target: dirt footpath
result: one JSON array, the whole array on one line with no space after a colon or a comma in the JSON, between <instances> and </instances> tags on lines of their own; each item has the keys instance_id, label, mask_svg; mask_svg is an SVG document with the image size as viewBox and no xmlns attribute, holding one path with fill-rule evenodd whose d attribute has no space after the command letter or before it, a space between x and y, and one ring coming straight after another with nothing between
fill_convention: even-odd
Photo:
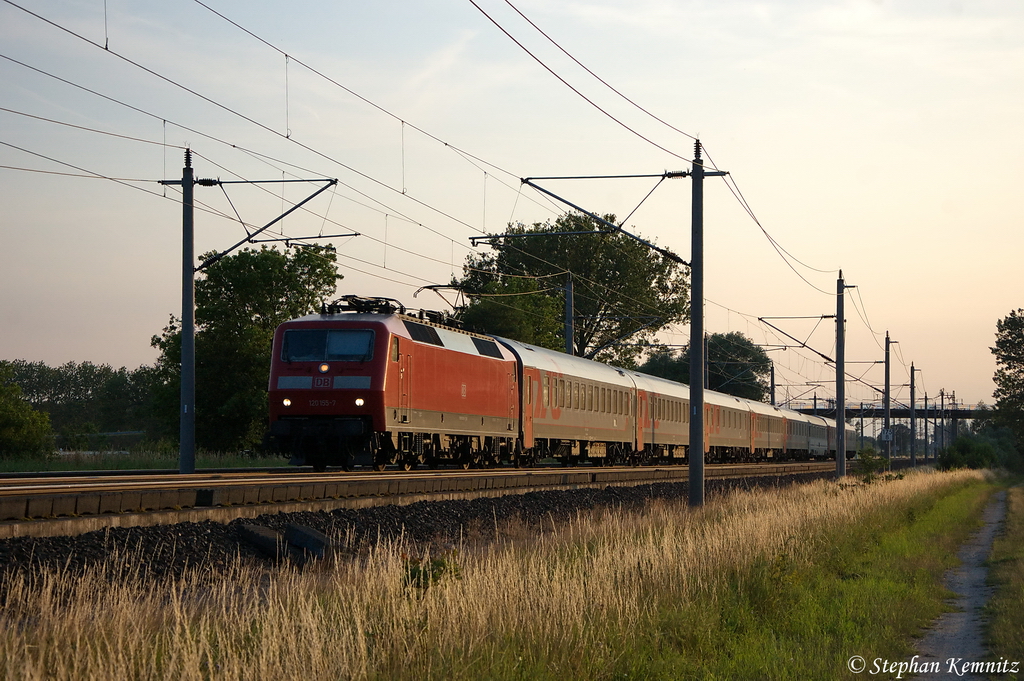
<instances>
[{"instance_id":1,"label":"dirt footpath","mask_svg":"<svg viewBox=\"0 0 1024 681\"><path fill-rule=\"evenodd\" d=\"M1001 491L994 495L983 515L985 525L962 546L958 554L963 565L946 573L945 585L957 594L953 603L957 611L943 614L933 623L932 627L918 645L919 663L938 662L941 672L913 677L920 680L983 679L987 677L959 674L950 670L950 659L971 662L982 661L987 652L983 643L983 626L982 611L993 590L986 586L987 568L984 564L991 552L995 537L1006 514L1006 491Z\"/></svg>"}]
</instances>

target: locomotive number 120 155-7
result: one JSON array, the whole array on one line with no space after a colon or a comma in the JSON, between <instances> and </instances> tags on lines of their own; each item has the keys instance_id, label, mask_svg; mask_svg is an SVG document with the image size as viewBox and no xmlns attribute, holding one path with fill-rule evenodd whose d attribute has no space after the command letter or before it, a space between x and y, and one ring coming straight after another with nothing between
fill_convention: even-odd
<instances>
[{"instance_id":1,"label":"locomotive number 120 155-7","mask_svg":"<svg viewBox=\"0 0 1024 681\"><path fill-rule=\"evenodd\" d=\"M308 401L310 407L331 407L336 406L337 402L336 400L322 400L312 399Z\"/></svg>"}]
</instances>

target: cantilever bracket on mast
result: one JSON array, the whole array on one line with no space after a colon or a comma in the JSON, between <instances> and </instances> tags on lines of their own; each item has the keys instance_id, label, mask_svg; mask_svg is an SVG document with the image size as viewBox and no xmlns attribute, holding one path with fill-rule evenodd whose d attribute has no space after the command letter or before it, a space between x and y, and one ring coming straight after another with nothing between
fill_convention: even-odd
<instances>
[{"instance_id":1,"label":"cantilever bracket on mast","mask_svg":"<svg viewBox=\"0 0 1024 681\"><path fill-rule=\"evenodd\" d=\"M689 172L683 171L674 171L655 175L602 176L582 177L556 177L534 178L522 178L521 183L526 184L587 216L610 229L621 233L647 246L672 261L689 266L689 263L668 249L662 248L625 230L619 225L614 224L587 210L557 195L533 182L534 179L599 179L649 177L659 177L663 179L688 176Z\"/></svg>"},{"instance_id":2,"label":"cantilever bracket on mast","mask_svg":"<svg viewBox=\"0 0 1024 681\"><path fill-rule=\"evenodd\" d=\"M758 320L778 332L797 343L802 347L818 355L826 361L834 363L835 360L809 346L804 342L787 333L778 327L768 322L766 317L758 317ZM797 319L795 318L816 319L826 319L835 318L835 315L822 315L814 317L780 317L782 318Z\"/></svg>"},{"instance_id":3,"label":"cantilever bracket on mast","mask_svg":"<svg viewBox=\"0 0 1024 681\"><path fill-rule=\"evenodd\" d=\"M291 180L289 181L319 182L325 182L325 185L306 198L296 204L279 216L234 245L210 258L195 268L196 273L213 264L246 243L255 243L259 242L254 237L265 231L317 196L338 183L338 179L320 179L318 180ZM287 180L241 181L230 181L222 182L218 180L208 181L215 184L237 183L255 184L260 183L286 182Z\"/></svg>"}]
</instances>

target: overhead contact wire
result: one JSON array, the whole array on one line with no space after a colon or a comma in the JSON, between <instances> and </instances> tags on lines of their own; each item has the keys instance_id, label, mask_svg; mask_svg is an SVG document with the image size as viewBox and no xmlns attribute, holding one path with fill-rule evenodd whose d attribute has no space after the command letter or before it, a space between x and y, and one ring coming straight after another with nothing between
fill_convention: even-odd
<instances>
[{"instance_id":1,"label":"overhead contact wire","mask_svg":"<svg viewBox=\"0 0 1024 681\"><path fill-rule=\"evenodd\" d=\"M634 135L670 155L681 160L692 163L692 159L683 156L659 144L628 125L603 108L585 95L563 78L532 52L477 4L474 0L468 0L472 5L503 33L548 72L576 94L607 117Z\"/></svg>"},{"instance_id":2,"label":"overhead contact wire","mask_svg":"<svg viewBox=\"0 0 1024 681\"><path fill-rule=\"evenodd\" d=\"M114 56L168 83L193 95L274 135L291 142L363 178L388 190L406 197L411 201L470 229L479 232L478 228L465 221L408 194L403 194L400 190L314 148L282 133L230 107L200 93L113 50L108 50L98 43L74 31L21 6L11 0L2 1L56 28Z\"/></svg>"}]
</instances>

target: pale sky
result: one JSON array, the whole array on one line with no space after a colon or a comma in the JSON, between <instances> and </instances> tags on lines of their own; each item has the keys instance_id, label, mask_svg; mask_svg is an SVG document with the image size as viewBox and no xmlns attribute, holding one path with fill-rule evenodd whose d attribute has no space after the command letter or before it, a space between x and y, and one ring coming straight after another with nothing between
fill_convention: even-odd
<instances>
[{"instance_id":1,"label":"pale sky","mask_svg":"<svg viewBox=\"0 0 1024 681\"><path fill-rule=\"evenodd\" d=\"M422 284L447 283L470 251L469 236L501 231L508 222L554 219L560 210L517 179L528 176L640 174L689 169L694 142L651 118L580 69L501 0L476 0L478 5L572 86L662 150L615 122L547 72L467 0L311 3L209 0L208 5L259 37L250 36L196 2L157 3L120 0L16 0L0 2L0 202L0 288L0 358L48 362L89 361L133 368L156 359L149 341L180 308L181 196L153 181L180 178L184 145L192 146L197 176L225 179L338 178L341 184L283 222L289 237L357 231L361 237L337 239L343 293L391 296L412 307L444 307ZM911 361L920 369L918 396L952 390L967 403L991 402L995 321L1024 304L1021 181L1024 177L1024 6L1019 2L929 2L550 1L516 0L513 4L584 65L635 102L688 135L699 135L714 164L730 173L763 228L795 259L786 264L720 178L705 183L707 330L743 332L761 344L781 341L757 317L834 315L837 269L856 287L847 298L848 362L880 361L885 330L894 338L893 384L906 384ZM213 211L196 213L196 253L229 247L246 235L234 215L260 227L315 187L290 184L225 187L196 187L196 199ZM690 179L665 181L628 221L628 228L689 258ZM628 215L654 184L649 180L547 182L547 188L597 212ZM814 354L793 349L773 352L779 379L794 395L814 389L796 384L835 378ZM786 320L772 322L828 355L835 354L832 320ZM24 169L146 180L129 183L29 172ZM883 378L881 366L850 364L876 386ZM850 382L848 401L874 400L871 389ZM662 334L669 343L687 342L685 325ZM28 115L147 141L104 135Z\"/></svg>"}]
</instances>

